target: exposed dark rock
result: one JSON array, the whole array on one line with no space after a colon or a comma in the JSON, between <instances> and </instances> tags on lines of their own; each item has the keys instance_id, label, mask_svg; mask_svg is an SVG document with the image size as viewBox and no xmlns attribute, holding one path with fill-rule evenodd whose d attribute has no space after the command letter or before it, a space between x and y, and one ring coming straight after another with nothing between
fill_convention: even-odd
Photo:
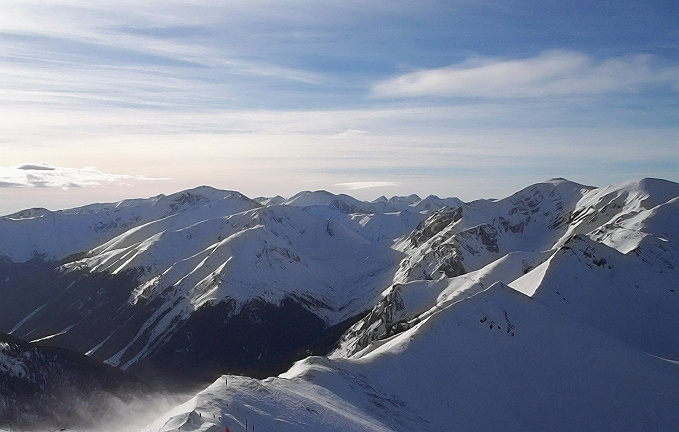
<instances>
[{"instance_id":1,"label":"exposed dark rock","mask_svg":"<svg viewBox=\"0 0 679 432\"><path fill-rule=\"evenodd\" d=\"M400 311L404 310L404 304L401 295L401 286L396 283L374 308L345 332L338 345L343 345L350 355L362 350L374 341L395 335L408 329L420 321L416 320L407 321L402 319ZM351 344L346 343L352 340Z\"/></svg>"},{"instance_id":2,"label":"exposed dark rock","mask_svg":"<svg viewBox=\"0 0 679 432\"><path fill-rule=\"evenodd\" d=\"M462 218L463 211L463 207L451 208L445 207L437 211L424 221L419 224L409 237L412 246L416 247L426 242L452 223L456 222Z\"/></svg>"}]
</instances>

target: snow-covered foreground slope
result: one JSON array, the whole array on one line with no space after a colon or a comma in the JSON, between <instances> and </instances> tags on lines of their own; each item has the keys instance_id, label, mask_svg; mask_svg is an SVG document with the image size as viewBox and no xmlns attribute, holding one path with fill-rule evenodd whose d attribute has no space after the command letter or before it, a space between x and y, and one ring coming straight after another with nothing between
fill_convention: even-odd
<instances>
[{"instance_id":1,"label":"snow-covered foreground slope","mask_svg":"<svg viewBox=\"0 0 679 432\"><path fill-rule=\"evenodd\" d=\"M261 431L324 430L462 431L473 430L679 430L678 396L673 389L679 384L679 276L679 184L649 178L596 189L558 179L532 186L500 201L479 201L437 211L402 239L397 248L405 254L392 285L384 290L371 311L344 334L337 349L327 357L308 357L280 376L261 381L242 377L228 377L228 387L222 378L188 402L158 419L148 431L222 430L218 420L222 409L226 426L240 428L247 422Z\"/></svg>"},{"instance_id":2,"label":"snow-covered foreground slope","mask_svg":"<svg viewBox=\"0 0 679 432\"><path fill-rule=\"evenodd\" d=\"M242 377L223 377L191 400L165 415L148 427L147 431L222 430L219 417L232 430L242 430L246 421L258 431L351 431L588 430L674 430L679 423L679 395L672 390L679 384L679 364L651 356L598 331L565 318L534 300L501 284L495 284L486 290L437 311L409 330L376 343L350 358L329 358L311 357L296 364L290 371L278 377L260 381Z\"/></svg>"}]
</instances>

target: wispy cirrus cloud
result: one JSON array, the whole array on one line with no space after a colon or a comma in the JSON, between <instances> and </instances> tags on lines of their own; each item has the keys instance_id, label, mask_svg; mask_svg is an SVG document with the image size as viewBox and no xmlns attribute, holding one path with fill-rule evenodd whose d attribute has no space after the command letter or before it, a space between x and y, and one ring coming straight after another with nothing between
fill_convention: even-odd
<instances>
[{"instance_id":1,"label":"wispy cirrus cloud","mask_svg":"<svg viewBox=\"0 0 679 432\"><path fill-rule=\"evenodd\" d=\"M441 68L421 70L404 74L378 82L372 86L372 94L377 97L458 97L503 98L598 94L620 92L633 92L649 86L671 86L679 92L679 65L659 65L652 55L636 55L599 59L579 52L562 50L550 50L534 57L510 60L490 57L473 58L460 63Z\"/></svg>"},{"instance_id":2,"label":"wispy cirrus cloud","mask_svg":"<svg viewBox=\"0 0 679 432\"><path fill-rule=\"evenodd\" d=\"M0 18L0 61L3 71L0 81L0 87L6 91L2 99L10 99L14 103L88 108L94 106L174 110L198 110L210 107L249 103L254 93L270 95L279 85L315 87L327 79L323 74L292 64L274 55L253 54L259 51L250 45L264 29L253 30L238 19L263 9L272 10L266 4L256 7L243 4L216 5L209 2L200 5L185 1L149 2L139 6L125 1L108 5L77 0L47 2L5 0Z\"/></svg>"},{"instance_id":3,"label":"wispy cirrus cloud","mask_svg":"<svg viewBox=\"0 0 679 432\"><path fill-rule=\"evenodd\" d=\"M27 163L9 167L0 167L0 188L20 188L24 187L55 188L67 189L71 188L96 187L114 183L125 185L127 181L140 180L164 180L162 179L154 179L138 175L111 174L102 172L93 167L75 168L58 167L43 163Z\"/></svg>"}]
</instances>

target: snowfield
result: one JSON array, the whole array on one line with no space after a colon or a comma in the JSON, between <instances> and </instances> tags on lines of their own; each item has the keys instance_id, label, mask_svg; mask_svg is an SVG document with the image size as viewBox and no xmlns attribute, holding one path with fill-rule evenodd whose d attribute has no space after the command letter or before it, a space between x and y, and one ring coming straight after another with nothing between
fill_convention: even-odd
<instances>
[{"instance_id":1,"label":"snowfield","mask_svg":"<svg viewBox=\"0 0 679 432\"><path fill-rule=\"evenodd\" d=\"M128 200L115 204L97 204L65 211L29 210L0 218L0 253L12 262L28 265L45 260L45 266L58 267L58 278L65 281L59 286L46 286L44 281L35 281L35 298L24 303L26 310L15 310L0 321L12 335L32 340L49 337L55 345L69 347L128 370L165 356L162 350L174 352L194 330L190 326L201 326L198 316L219 320L224 308L229 316L224 326L251 315L275 313L267 305L281 310L293 302L319 319L322 327L330 329L366 311L389 282L403 254L392 248L395 239L405 235L435 209L462 203L455 198L415 197L362 202L345 195L334 195L324 191L302 192L289 199L250 199L238 193L202 187L167 196L160 196L144 200ZM88 292L92 283L82 279L95 276L114 279L118 285L100 290L94 299ZM264 355L273 349L268 345L251 347L248 357ZM313 340L282 349L281 357L291 355L285 351L298 350ZM111 317L103 328L94 317L103 314ZM56 297L66 304L70 314L59 314L65 305L55 305ZM16 297L22 297L20 282L15 282ZM9 283L17 269L7 269ZM257 316L256 321L267 322L267 316Z\"/></svg>"},{"instance_id":2,"label":"snowfield","mask_svg":"<svg viewBox=\"0 0 679 432\"><path fill-rule=\"evenodd\" d=\"M679 382L679 351L676 322L679 315L679 279L676 274L679 225L679 184L648 179L597 189L558 179L523 190L505 200L472 202L455 208L441 208L397 244L396 248L406 254L393 280L370 313L345 333L337 349L327 357L312 357L299 361L285 374L260 381L242 377L222 377L194 398L149 426L147 431L177 431L189 424L196 430L220 430L225 425L239 431L247 423L265 431L325 430L388 431L549 430L676 430L679 426L679 396L672 390Z\"/></svg>"},{"instance_id":3,"label":"snowfield","mask_svg":"<svg viewBox=\"0 0 679 432\"><path fill-rule=\"evenodd\" d=\"M482 292L445 307L407 331L375 343L350 358L311 357L299 362L281 376L260 381L242 377L222 377L191 400L173 410L148 427L146 431L221 430L220 424L242 431L246 421L259 431L334 430L373 431L564 430L673 430L679 422L679 414L676 410L679 397L672 389L679 383L678 364L640 351L612 337L567 319L532 299L498 282Z\"/></svg>"},{"instance_id":4,"label":"snowfield","mask_svg":"<svg viewBox=\"0 0 679 432\"><path fill-rule=\"evenodd\" d=\"M203 188L164 197L90 206L57 214L37 209L0 218L0 235L7 239L0 252L15 264L39 256L58 261L60 273L130 277L130 284L114 292L123 302L112 306L127 332L108 331L92 334L78 349L129 370L156 355L181 355L186 364L210 351L235 355L256 339L283 333L285 322L297 330L339 325L343 332L321 355L298 355L292 368L260 380L225 370L212 384L143 428L148 432L248 430L265 431L468 431L679 430L679 315L679 184L659 179L641 179L600 188L554 179L527 187L504 199L463 202L453 198L400 197L364 202L322 191L300 193L291 198L248 198L236 193ZM52 336L50 344L73 339L87 322L85 318L47 320L54 311L51 301L37 295L34 302L1 323L15 335ZM218 334L213 324L236 319L258 324L267 323L266 304L287 315L259 334L222 345L234 327L223 327ZM76 242L54 245L45 239L52 225L85 232ZM78 280L63 280L64 293L88 291ZM4 372L18 373L22 365L6 364ZM267 349L258 348L255 359L267 355Z\"/></svg>"}]
</instances>

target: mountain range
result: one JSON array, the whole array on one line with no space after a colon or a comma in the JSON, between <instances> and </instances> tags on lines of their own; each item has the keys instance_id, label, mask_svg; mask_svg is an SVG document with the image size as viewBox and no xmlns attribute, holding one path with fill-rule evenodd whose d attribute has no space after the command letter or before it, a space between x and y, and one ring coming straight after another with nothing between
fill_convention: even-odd
<instances>
[{"instance_id":1,"label":"mountain range","mask_svg":"<svg viewBox=\"0 0 679 432\"><path fill-rule=\"evenodd\" d=\"M335 430L377 431L530 430L674 430L679 428L678 397L673 390L679 382L679 284L678 280L679 184L659 179L643 179L602 187L584 186L561 178L528 187L504 199L463 202L455 198L383 197L369 203L323 191L302 192L290 198L248 198L239 193L202 187L170 195L56 211L30 209L0 218L0 330L37 346L68 348L132 374L161 382L204 383L207 387L145 428L149 431L218 430L256 425L258 431Z\"/></svg>"}]
</instances>

